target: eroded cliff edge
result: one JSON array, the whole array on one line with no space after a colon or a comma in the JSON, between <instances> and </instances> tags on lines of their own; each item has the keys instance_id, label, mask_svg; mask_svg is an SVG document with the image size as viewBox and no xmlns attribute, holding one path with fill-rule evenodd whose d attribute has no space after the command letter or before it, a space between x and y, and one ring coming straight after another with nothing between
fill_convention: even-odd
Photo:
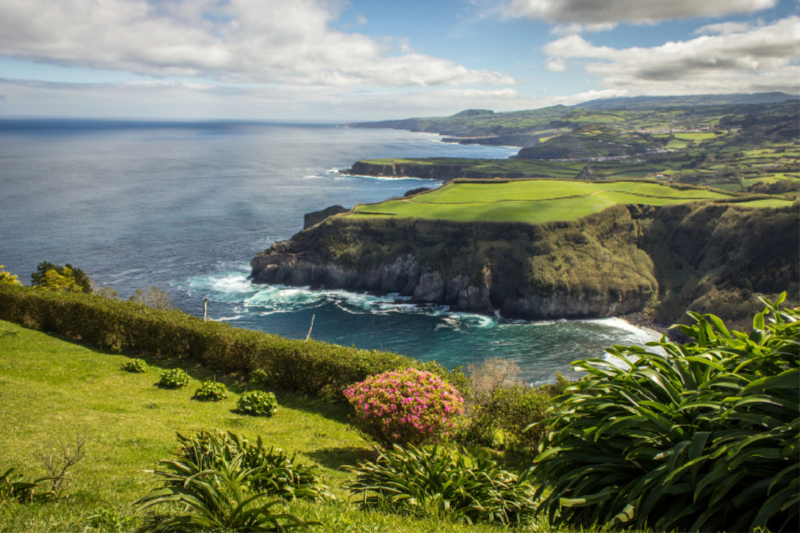
<instances>
[{"instance_id":1,"label":"eroded cliff edge","mask_svg":"<svg viewBox=\"0 0 800 533\"><path fill-rule=\"evenodd\" d=\"M758 308L757 294L773 294L787 289L796 302L800 274L798 208L757 209L725 204L694 203L660 207L619 205L575 221L541 224L437 221L416 219L333 217L257 255L251 262L253 282L380 293L398 292L415 302L451 305L451 310L487 313L498 311L505 317L537 319L606 317L644 310L655 318L666 322L679 320L687 308L719 314L728 319L740 318Z\"/></svg>"}]
</instances>

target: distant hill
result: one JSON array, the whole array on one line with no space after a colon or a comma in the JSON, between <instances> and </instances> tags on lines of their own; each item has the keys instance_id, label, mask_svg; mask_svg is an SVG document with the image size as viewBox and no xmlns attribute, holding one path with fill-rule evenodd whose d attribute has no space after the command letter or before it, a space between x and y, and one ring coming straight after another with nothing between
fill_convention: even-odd
<instances>
[{"instance_id":1,"label":"distant hill","mask_svg":"<svg viewBox=\"0 0 800 533\"><path fill-rule=\"evenodd\" d=\"M597 99L577 104L571 107L591 109L636 109L660 107L722 105L746 105L779 103L791 100L800 100L800 97L780 92L771 92L767 93L743 94L713 95L665 96L646 96Z\"/></svg>"},{"instance_id":2,"label":"distant hill","mask_svg":"<svg viewBox=\"0 0 800 533\"><path fill-rule=\"evenodd\" d=\"M604 124L623 130L664 129L669 124L671 128L692 128L713 125L712 117L720 118L727 115L757 115L768 113L796 114L799 97L780 92L751 94L670 96L648 96L592 100L573 106L559 105L537 109L498 113L483 109L469 109L448 117L431 117L348 124L349 127L402 129L419 132L437 133L444 136L443 141L470 144L515 146L529 148L536 146L545 140L569 131L582 128L588 124ZM649 109L654 113L641 113ZM709 119L703 122L703 116Z\"/></svg>"}]
</instances>

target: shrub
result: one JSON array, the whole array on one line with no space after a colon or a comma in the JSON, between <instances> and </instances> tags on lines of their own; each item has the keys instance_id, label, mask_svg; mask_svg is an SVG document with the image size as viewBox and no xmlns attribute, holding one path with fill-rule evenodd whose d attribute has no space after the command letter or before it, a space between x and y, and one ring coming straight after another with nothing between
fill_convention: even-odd
<instances>
[{"instance_id":1,"label":"shrub","mask_svg":"<svg viewBox=\"0 0 800 533\"><path fill-rule=\"evenodd\" d=\"M549 481L538 490L548 493L537 512L546 513L552 526L568 525L586 527L601 524L639 528L646 524L657 530L743 531L766 527L772 531L793 530L800 510L799 444L800 440L800 309L779 310L784 294L774 303L764 301L768 308L755 316L751 333L729 332L718 316L691 314L697 324L678 327L694 341L682 345L662 341L647 346L661 347L668 355L649 352L640 347L616 347L605 350L620 362L618 367L600 358L572 363L589 375L568 389L558 412L547 420L547 435L534 469Z\"/></svg>"},{"instance_id":2,"label":"shrub","mask_svg":"<svg viewBox=\"0 0 800 533\"><path fill-rule=\"evenodd\" d=\"M250 469L254 472L249 480L252 490L289 499L302 498L318 500L335 498L322 482L317 467L304 465L295 461L295 456L289 457L283 450L272 447L266 449L260 436L254 444L243 436L220 430L212 432L200 432L189 438L178 435L178 440L182 444L177 457L193 463L204 469L215 469L226 461L230 462L234 457L241 457L242 468Z\"/></svg>"},{"instance_id":3,"label":"shrub","mask_svg":"<svg viewBox=\"0 0 800 533\"><path fill-rule=\"evenodd\" d=\"M483 455L474 456L463 449L457 452L436 446L429 448L417 448L411 445L406 449L396 446L392 451L381 453L376 461L362 463L355 467L343 467L356 474L356 480L347 486L358 498L358 503L364 508L390 509L396 512L418 515L435 515L449 514L458 519L469 523L484 522L498 522L504 524L514 524L525 522L533 512L535 488L528 481L526 475L520 476L499 468L496 462Z\"/></svg>"},{"instance_id":4,"label":"shrub","mask_svg":"<svg viewBox=\"0 0 800 533\"><path fill-rule=\"evenodd\" d=\"M159 386L166 388L181 388L187 386L189 382L189 376L181 369L178 368L174 369L170 369L162 372Z\"/></svg>"},{"instance_id":5,"label":"shrub","mask_svg":"<svg viewBox=\"0 0 800 533\"><path fill-rule=\"evenodd\" d=\"M268 494L253 494L249 489L249 481L255 475L254 471L243 466L241 455L229 460L221 460L215 469L209 470L187 459L172 461L163 460L158 463L161 468L150 472L161 478L163 484L133 503L140 506L140 511L159 505L180 504L184 514L176 516L164 515L151 515L145 519L145 525L139 529L139 533L154 533L186 531L221 532L228 531L271 532L276 530L283 531L319 524L304 521L283 511L283 500L262 501Z\"/></svg>"},{"instance_id":6,"label":"shrub","mask_svg":"<svg viewBox=\"0 0 800 533\"><path fill-rule=\"evenodd\" d=\"M266 416L271 417L277 412L278 404L276 397L273 393L254 390L244 393L239 399L237 403L237 411L254 416Z\"/></svg>"},{"instance_id":7,"label":"shrub","mask_svg":"<svg viewBox=\"0 0 800 533\"><path fill-rule=\"evenodd\" d=\"M389 450L393 445L421 444L448 436L454 428L454 418L462 412L463 399L456 389L432 373L413 369L389 372L374 376L347 389L345 395L355 410L356 423L363 433Z\"/></svg>"},{"instance_id":8,"label":"shrub","mask_svg":"<svg viewBox=\"0 0 800 533\"><path fill-rule=\"evenodd\" d=\"M147 363L141 359L132 359L125 362L122 366L122 370L133 373L145 373L148 367Z\"/></svg>"},{"instance_id":9,"label":"shrub","mask_svg":"<svg viewBox=\"0 0 800 533\"><path fill-rule=\"evenodd\" d=\"M227 398L228 394L227 393L226 387L223 383L207 380L202 383L201 387L197 389L193 397L195 399L201 401L220 401Z\"/></svg>"},{"instance_id":10,"label":"shrub","mask_svg":"<svg viewBox=\"0 0 800 533\"><path fill-rule=\"evenodd\" d=\"M171 298L168 293L155 286L149 286L144 289L138 289L130 296L129 301L147 306L154 309L163 310L168 310L172 308Z\"/></svg>"},{"instance_id":11,"label":"shrub","mask_svg":"<svg viewBox=\"0 0 800 533\"><path fill-rule=\"evenodd\" d=\"M17 285L21 285L18 279L18 275L14 275L4 270L4 266L0 264L0 284Z\"/></svg>"},{"instance_id":12,"label":"shrub","mask_svg":"<svg viewBox=\"0 0 800 533\"><path fill-rule=\"evenodd\" d=\"M384 371L413 367L434 372L461 390L466 390L466 376L457 369L450 372L434 362L424 363L393 353L358 349L314 341L293 340L257 331L233 328L228 324L212 321L206 322L177 310L161 311L126 301L98 297L88 294L36 290L31 288L0 284L0 320L6 320L72 338L80 336L85 343L100 347L162 354L169 357L192 359L214 371L251 373L261 369L269 379L283 388L314 395L324 392L342 391L352 384Z\"/></svg>"}]
</instances>

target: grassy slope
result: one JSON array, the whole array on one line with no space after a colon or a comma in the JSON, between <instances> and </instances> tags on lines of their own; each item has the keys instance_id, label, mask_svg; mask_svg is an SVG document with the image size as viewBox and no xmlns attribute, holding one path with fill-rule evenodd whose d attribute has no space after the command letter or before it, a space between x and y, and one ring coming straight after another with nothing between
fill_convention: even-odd
<instances>
[{"instance_id":1,"label":"grassy slope","mask_svg":"<svg viewBox=\"0 0 800 533\"><path fill-rule=\"evenodd\" d=\"M501 183L454 183L432 192L407 199L389 201L374 205L361 206L355 211L359 218L375 213L392 216L463 221L513 221L533 223L541 223L556 220L573 220L616 204L638 204L661 205L704 199L722 199L727 195L717 192L697 189L681 190L650 182L614 182L610 183L577 181L533 180Z\"/></svg>"},{"instance_id":2,"label":"grassy slope","mask_svg":"<svg viewBox=\"0 0 800 533\"><path fill-rule=\"evenodd\" d=\"M319 504L295 501L289 510L303 518L322 521L324 525L311 529L316 532L460 532L485 533L502 530L488 525L470 526L357 510L350 504L340 484L351 477L338 468L373 456L368 444L348 429L346 407L290 394L277 394L281 406L276 416L269 419L241 416L232 411L241 391L233 376L216 376L229 384L230 398L218 403L202 403L190 399L201 380L213 377L206 370L179 361L143 356L152 367L144 374L130 374L119 370L127 356L105 353L0 320L0 463L2 471L16 465L28 480L46 474L35 458L41 444L82 431L87 435L86 458L70 472L74 481L67 491L68 497L57 504L0 506L0 531L40 532L97 531L87 526L89 517L104 509L113 509L122 517L136 513L129 504L152 488L153 476L140 471L153 467L159 459L168 458L176 449L175 431L186 434L203 429L223 428L250 436L262 435L266 443L298 454L299 461L321 465L326 481L335 492L339 501ZM193 379L188 387L174 391L154 387L162 370L179 366L187 370ZM548 530L542 522L531 530Z\"/></svg>"}]
</instances>

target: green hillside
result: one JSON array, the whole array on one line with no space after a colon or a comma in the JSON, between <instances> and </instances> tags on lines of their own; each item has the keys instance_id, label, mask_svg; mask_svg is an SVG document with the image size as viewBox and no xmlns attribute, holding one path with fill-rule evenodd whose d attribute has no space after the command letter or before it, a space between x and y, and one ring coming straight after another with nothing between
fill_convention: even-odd
<instances>
[{"instance_id":1,"label":"green hillside","mask_svg":"<svg viewBox=\"0 0 800 533\"><path fill-rule=\"evenodd\" d=\"M394 199L381 203L356 207L350 216L358 218L373 217L401 217L463 221L492 221L540 223L559 220L573 220L618 204L666 205L694 201L733 199L738 197L724 192L694 188L678 188L647 181L627 181L599 182L537 179L478 183L458 181L434 191L402 199ZM769 200L771 207L792 205L789 200ZM762 203L753 206L766 206Z\"/></svg>"}]
</instances>

